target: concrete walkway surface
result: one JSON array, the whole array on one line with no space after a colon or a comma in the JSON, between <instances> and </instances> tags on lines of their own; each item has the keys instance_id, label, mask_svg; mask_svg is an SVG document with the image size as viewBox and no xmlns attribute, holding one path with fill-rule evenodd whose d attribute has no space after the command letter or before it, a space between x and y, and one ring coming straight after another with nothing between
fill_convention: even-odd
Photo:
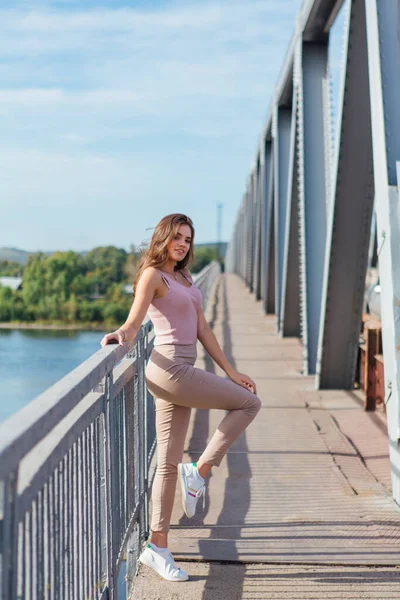
<instances>
[{"instance_id":1,"label":"concrete walkway surface","mask_svg":"<svg viewBox=\"0 0 400 600\"><path fill-rule=\"evenodd\" d=\"M179 487L177 491L169 540L169 547L179 565L190 573L191 581L181 584L168 584L144 566L140 568L132 597L139 600L183 598L214 599L301 598L381 598L400 598L400 509L391 496L387 437L383 417L363 412L361 395L355 392L314 390L314 378L302 376L301 345L297 338L280 338L276 331L276 318L263 315L261 306L236 275L221 276L217 292L212 325L222 347L236 368L255 379L263 406L259 415L232 447L220 467L214 469L208 481L205 512L200 501L196 516L190 520L183 516ZM222 411L193 410L186 445L184 461L196 461L223 416ZM200 347L197 366L224 375Z\"/></svg>"}]
</instances>

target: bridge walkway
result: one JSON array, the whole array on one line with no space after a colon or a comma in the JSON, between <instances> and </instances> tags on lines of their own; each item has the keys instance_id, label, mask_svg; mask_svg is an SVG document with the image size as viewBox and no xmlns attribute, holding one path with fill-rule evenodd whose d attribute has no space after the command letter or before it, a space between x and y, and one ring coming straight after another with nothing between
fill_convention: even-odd
<instances>
[{"instance_id":1,"label":"bridge walkway","mask_svg":"<svg viewBox=\"0 0 400 600\"><path fill-rule=\"evenodd\" d=\"M238 370L246 373L256 380L263 407L257 418L231 449L220 467L214 470L208 484L205 511L199 505L196 516L189 520L182 514L179 488L176 498L170 535L170 548L179 564L189 572L192 580L182 585L166 583L143 566L139 571L132 598L140 600L194 598L203 600L230 599L347 598L398 598L400 588L400 509L391 496L387 437L383 417L363 412L361 398L356 391L319 391L314 389L314 378L301 375L301 342L293 338L280 338L276 332L276 317L264 315L260 306L237 275L221 275L211 319L214 330L225 352ZM193 410L184 460L195 461L221 418L220 411ZM223 374L201 350L197 365Z\"/></svg>"}]
</instances>

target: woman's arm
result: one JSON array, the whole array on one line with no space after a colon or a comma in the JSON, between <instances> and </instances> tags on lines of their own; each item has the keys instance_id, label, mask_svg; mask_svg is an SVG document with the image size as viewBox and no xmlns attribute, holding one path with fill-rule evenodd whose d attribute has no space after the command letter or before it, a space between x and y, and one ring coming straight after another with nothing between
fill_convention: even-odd
<instances>
[{"instance_id":1,"label":"woman's arm","mask_svg":"<svg viewBox=\"0 0 400 600\"><path fill-rule=\"evenodd\" d=\"M198 324L197 337L213 360L223 369L231 380L245 388L248 389L256 393L256 385L254 381L246 375L238 372L232 367L220 346L202 311L201 306L198 309Z\"/></svg>"},{"instance_id":2,"label":"woman's arm","mask_svg":"<svg viewBox=\"0 0 400 600\"><path fill-rule=\"evenodd\" d=\"M155 295L160 281L160 275L156 269L152 267L148 267L144 271L138 282L134 300L127 318L124 324L118 329L115 332L105 335L101 341L101 346L105 346L113 340L117 340L121 346L124 341L134 340L136 337L148 310L149 306Z\"/></svg>"}]
</instances>

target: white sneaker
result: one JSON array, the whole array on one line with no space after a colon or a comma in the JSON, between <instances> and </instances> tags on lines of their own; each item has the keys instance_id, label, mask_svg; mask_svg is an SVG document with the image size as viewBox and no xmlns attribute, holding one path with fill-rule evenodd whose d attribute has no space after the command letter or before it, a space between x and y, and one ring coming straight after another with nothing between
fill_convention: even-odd
<instances>
[{"instance_id":1,"label":"white sneaker","mask_svg":"<svg viewBox=\"0 0 400 600\"><path fill-rule=\"evenodd\" d=\"M200 475L196 466L191 463L178 463L178 470L182 494L182 505L186 516L190 518L194 516L198 499L202 494L203 498L203 511L205 506L205 480Z\"/></svg>"},{"instance_id":2,"label":"white sneaker","mask_svg":"<svg viewBox=\"0 0 400 600\"><path fill-rule=\"evenodd\" d=\"M174 559L172 555L167 548L163 549L154 546L154 544L149 543L139 557L139 561L143 564L151 568L159 574L160 576L169 581L186 581L189 579L189 575L183 570L176 566Z\"/></svg>"}]
</instances>

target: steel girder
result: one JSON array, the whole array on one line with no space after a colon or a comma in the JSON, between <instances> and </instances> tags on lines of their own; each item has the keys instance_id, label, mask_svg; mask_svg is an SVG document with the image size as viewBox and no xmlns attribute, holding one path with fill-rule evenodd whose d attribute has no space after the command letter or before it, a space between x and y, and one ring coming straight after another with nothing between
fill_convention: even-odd
<instances>
[{"instance_id":1,"label":"steel girder","mask_svg":"<svg viewBox=\"0 0 400 600\"><path fill-rule=\"evenodd\" d=\"M301 329L303 344L303 366L305 374L314 374L316 370L324 265L327 230L327 207L326 196L330 166L326 143L326 129L329 125L326 115L330 110L326 88L329 84L328 75L328 44L304 42L300 39L297 51L298 57L296 64L299 71L296 75L296 85L298 93L298 140L300 251L300 291Z\"/></svg>"},{"instance_id":2,"label":"steel girder","mask_svg":"<svg viewBox=\"0 0 400 600\"><path fill-rule=\"evenodd\" d=\"M283 106L278 106L275 115L276 123L274 129L275 134L274 141L274 170L275 186L274 190L275 238L275 303L277 318L278 330L281 330L281 307L283 270L285 243L285 237L288 195L288 189L290 165L290 150L292 119L291 109Z\"/></svg>"},{"instance_id":3,"label":"steel girder","mask_svg":"<svg viewBox=\"0 0 400 600\"><path fill-rule=\"evenodd\" d=\"M400 83L399 79L400 67L400 41L398 33L400 14L400 0L365 0L368 44L368 59L371 105L373 152L373 163L378 240L378 257L381 288L381 306L383 350L384 356L386 404L392 478L393 496L400 505L400 309L400 194L398 187L400 179L400 129Z\"/></svg>"},{"instance_id":4,"label":"steel girder","mask_svg":"<svg viewBox=\"0 0 400 600\"><path fill-rule=\"evenodd\" d=\"M366 21L364 0L352 0L348 22L344 75L338 121L340 125L338 137L333 198L330 208L322 304L318 353L317 386L321 388L353 389L359 342L359 336L366 276L374 198L374 188L372 166L372 149L371 118L368 73Z\"/></svg>"},{"instance_id":5,"label":"steel girder","mask_svg":"<svg viewBox=\"0 0 400 600\"><path fill-rule=\"evenodd\" d=\"M263 302L264 300L266 283L266 268L265 270L266 252L265 244L266 236L265 234L266 228L265 192L265 164L266 156L268 152L267 148L268 142L265 142L261 150L260 155L258 177L260 212L260 230L261 234L260 239L260 282L259 299Z\"/></svg>"},{"instance_id":6,"label":"steel girder","mask_svg":"<svg viewBox=\"0 0 400 600\"><path fill-rule=\"evenodd\" d=\"M263 184L264 190L264 209L265 221L264 225L265 237L265 244L264 248L265 254L265 261L264 265L265 277L265 286L263 292L263 303L266 314L274 314L275 310L275 217L274 188L274 159L273 142L266 144L265 152L264 173L264 180Z\"/></svg>"},{"instance_id":7,"label":"steel girder","mask_svg":"<svg viewBox=\"0 0 400 600\"><path fill-rule=\"evenodd\" d=\"M260 177L261 165L260 160L258 160L254 175L254 182L255 192L254 196L255 210L254 229L255 227L255 245L253 267L254 271L253 278L253 290L255 294L256 300L260 300L261 296L261 278L262 230L262 211L261 194Z\"/></svg>"},{"instance_id":8,"label":"steel girder","mask_svg":"<svg viewBox=\"0 0 400 600\"><path fill-rule=\"evenodd\" d=\"M281 301L280 320L279 328L282 336L300 336L300 265L299 224L298 211L299 199L298 176L298 147L297 124L297 90L295 87L293 95L291 132L287 197L287 208L285 230L284 236L285 240Z\"/></svg>"}]
</instances>

